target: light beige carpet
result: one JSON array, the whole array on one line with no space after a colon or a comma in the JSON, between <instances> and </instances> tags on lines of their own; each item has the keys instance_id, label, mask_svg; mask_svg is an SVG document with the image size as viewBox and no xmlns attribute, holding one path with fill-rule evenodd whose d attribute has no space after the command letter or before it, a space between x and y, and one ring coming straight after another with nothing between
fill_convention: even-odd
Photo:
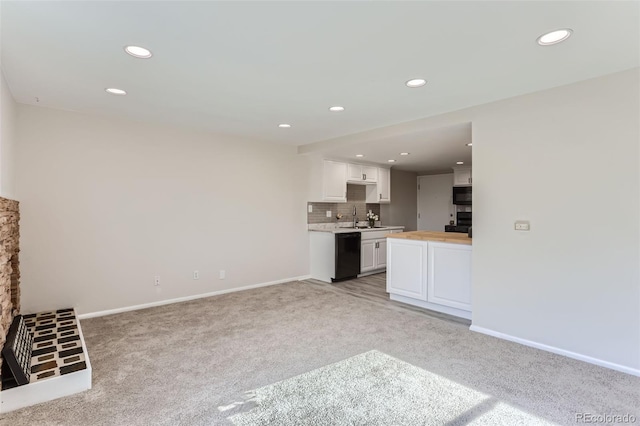
<instances>
[{"instance_id":1,"label":"light beige carpet","mask_svg":"<svg viewBox=\"0 0 640 426\"><path fill-rule=\"evenodd\" d=\"M600 414L633 414L640 418L640 378L628 375L469 331L467 326L410 312L403 312L305 283L295 282L182 303L80 321L93 369L93 388L89 391L0 416L0 424L13 426L34 425L230 425L229 413L217 409L243 399L245 392L272 384L372 350L377 350L468 389L493 397L486 404L498 401L550 422L575 426L577 412Z\"/></svg>"},{"instance_id":2,"label":"light beige carpet","mask_svg":"<svg viewBox=\"0 0 640 426\"><path fill-rule=\"evenodd\" d=\"M248 401L218 408L223 412L242 411L229 417L236 426L291 425L337 426L344 425L387 426L392 425L448 425L459 424L483 426L488 425L550 425L554 424L504 403L491 396L439 376L377 351L373 350L256 390L248 393Z\"/></svg>"}]
</instances>

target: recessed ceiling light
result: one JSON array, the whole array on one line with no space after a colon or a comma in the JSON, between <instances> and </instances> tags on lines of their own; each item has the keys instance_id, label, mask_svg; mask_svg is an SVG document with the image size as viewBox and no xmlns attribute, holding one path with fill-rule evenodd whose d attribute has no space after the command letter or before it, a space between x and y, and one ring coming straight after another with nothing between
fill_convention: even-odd
<instances>
[{"instance_id":1,"label":"recessed ceiling light","mask_svg":"<svg viewBox=\"0 0 640 426\"><path fill-rule=\"evenodd\" d=\"M414 88L420 87L424 86L427 82L426 80L422 79L413 79L409 80L405 83L407 87Z\"/></svg>"},{"instance_id":2,"label":"recessed ceiling light","mask_svg":"<svg viewBox=\"0 0 640 426\"><path fill-rule=\"evenodd\" d=\"M118 95L125 95L128 93L124 90L115 88L106 88L105 91L111 94Z\"/></svg>"},{"instance_id":3,"label":"recessed ceiling light","mask_svg":"<svg viewBox=\"0 0 640 426\"><path fill-rule=\"evenodd\" d=\"M544 46L556 44L561 42L569 38L572 33L571 29L565 28L567 29L561 29L557 30L541 35L537 40L537 44Z\"/></svg>"},{"instance_id":4,"label":"recessed ceiling light","mask_svg":"<svg viewBox=\"0 0 640 426\"><path fill-rule=\"evenodd\" d=\"M361 158L365 156L362 154L356 154L355 156Z\"/></svg>"},{"instance_id":5,"label":"recessed ceiling light","mask_svg":"<svg viewBox=\"0 0 640 426\"><path fill-rule=\"evenodd\" d=\"M459 161L455 163L458 165L461 165L465 163L463 161Z\"/></svg>"},{"instance_id":6,"label":"recessed ceiling light","mask_svg":"<svg viewBox=\"0 0 640 426\"><path fill-rule=\"evenodd\" d=\"M390 162L388 163L393 163L397 161L395 159L391 159L386 161Z\"/></svg>"},{"instance_id":7,"label":"recessed ceiling light","mask_svg":"<svg viewBox=\"0 0 640 426\"><path fill-rule=\"evenodd\" d=\"M328 109L332 112L341 112L345 110L345 108L341 106L333 106Z\"/></svg>"},{"instance_id":8,"label":"recessed ceiling light","mask_svg":"<svg viewBox=\"0 0 640 426\"><path fill-rule=\"evenodd\" d=\"M291 126L290 124L282 123L284 124L279 124L278 127L281 128L290 128Z\"/></svg>"},{"instance_id":9,"label":"recessed ceiling light","mask_svg":"<svg viewBox=\"0 0 640 426\"><path fill-rule=\"evenodd\" d=\"M402 156L406 156L410 154L411 153L405 152L401 152L400 155Z\"/></svg>"},{"instance_id":10,"label":"recessed ceiling light","mask_svg":"<svg viewBox=\"0 0 640 426\"><path fill-rule=\"evenodd\" d=\"M472 145L471 141L470 143L466 143L465 145L471 147Z\"/></svg>"},{"instance_id":11,"label":"recessed ceiling light","mask_svg":"<svg viewBox=\"0 0 640 426\"><path fill-rule=\"evenodd\" d=\"M125 49L125 52L134 57L139 58L150 58L152 55L151 51L143 47L130 45L131 46L125 46L124 51Z\"/></svg>"}]
</instances>

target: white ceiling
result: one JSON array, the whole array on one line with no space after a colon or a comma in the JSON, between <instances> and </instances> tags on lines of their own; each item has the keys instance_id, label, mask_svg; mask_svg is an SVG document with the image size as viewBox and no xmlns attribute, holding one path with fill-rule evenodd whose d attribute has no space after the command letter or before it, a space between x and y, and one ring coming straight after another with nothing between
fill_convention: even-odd
<instances>
[{"instance_id":1,"label":"white ceiling","mask_svg":"<svg viewBox=\"0 0 640 426\"><path fill-rule=\"evenodd\" d=\"M328 157L353 162L360 162L391 165L395 169L423 174L450 173L455 166L457 161L462 161L467 166L472 166L472 148L465 144L472 142L472 123L466 123L460 124L412 133L406 133L399 136L390 136L366 143L352 144L328 150L323 153ZM400 152L408 152L409 156L401 156ZM388 163L388 159L396 159L396 163ZM358 158L355 154L362 154L366 157Z\"/></svg>"},{"instance_id":2,"label":"white ceiling","mask_svg":"<svg viewBox=\"0 0 640 426\"><path fill-rule=\"evenodd\" d=\"M636 67L640 59L639 2L601 2L579 1L555 2L483 2L285 2L55 1L1 1L2 67L16 101L43 106L180 125L269 142L301 145L348 135ZM574 29L573 37L560 45L540 47L534 41L544 32L565 27ZM133 59L122 51L128 43L151 48L155 56L148 60ZM430 82L423 88L407 89L404 81L421 76ZM121 87L130 93L124 97L105 94L104 87ZM347 108L344 113L329 113L327 107L338 104ZM293 124L291 129L276 128L282 122Z\"/></svg>"}]
</instances>

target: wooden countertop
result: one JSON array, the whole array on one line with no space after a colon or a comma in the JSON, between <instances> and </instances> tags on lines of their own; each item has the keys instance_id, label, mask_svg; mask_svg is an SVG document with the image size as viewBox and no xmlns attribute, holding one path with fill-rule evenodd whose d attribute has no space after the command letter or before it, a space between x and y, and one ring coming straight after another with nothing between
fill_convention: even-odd
<instances>
[{"instance_id":1,"label":"wooden countertop","mask_svg":"<svg viewBox=\"0 0 640 426\"><path fill-rule=\"evenodd\" d=\"M414 240L430 241L451 243L471 245L473 240L466 235L468 234L446 232L424 231L413 231L411 232L396 233L387 235L387 238L407 239Z\"/></svg>"}]
</instances>

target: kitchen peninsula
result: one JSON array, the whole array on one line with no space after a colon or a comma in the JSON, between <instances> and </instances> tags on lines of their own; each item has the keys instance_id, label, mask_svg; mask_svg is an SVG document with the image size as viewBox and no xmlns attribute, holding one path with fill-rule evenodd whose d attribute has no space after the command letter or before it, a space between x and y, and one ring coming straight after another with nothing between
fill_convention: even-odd
<instances>
[{"instance_id":1,"label":"kitchen peninsula","mask_svg":"<svg viewBox=\"0 0 640 426\"><path fill-rule=\"evenodd\" d=\"M467 235L441 232L417 231L387 235L387 290L392 300L414 305L471 320L471 266L472 240Z\"/></svg>"}]
</instances>

